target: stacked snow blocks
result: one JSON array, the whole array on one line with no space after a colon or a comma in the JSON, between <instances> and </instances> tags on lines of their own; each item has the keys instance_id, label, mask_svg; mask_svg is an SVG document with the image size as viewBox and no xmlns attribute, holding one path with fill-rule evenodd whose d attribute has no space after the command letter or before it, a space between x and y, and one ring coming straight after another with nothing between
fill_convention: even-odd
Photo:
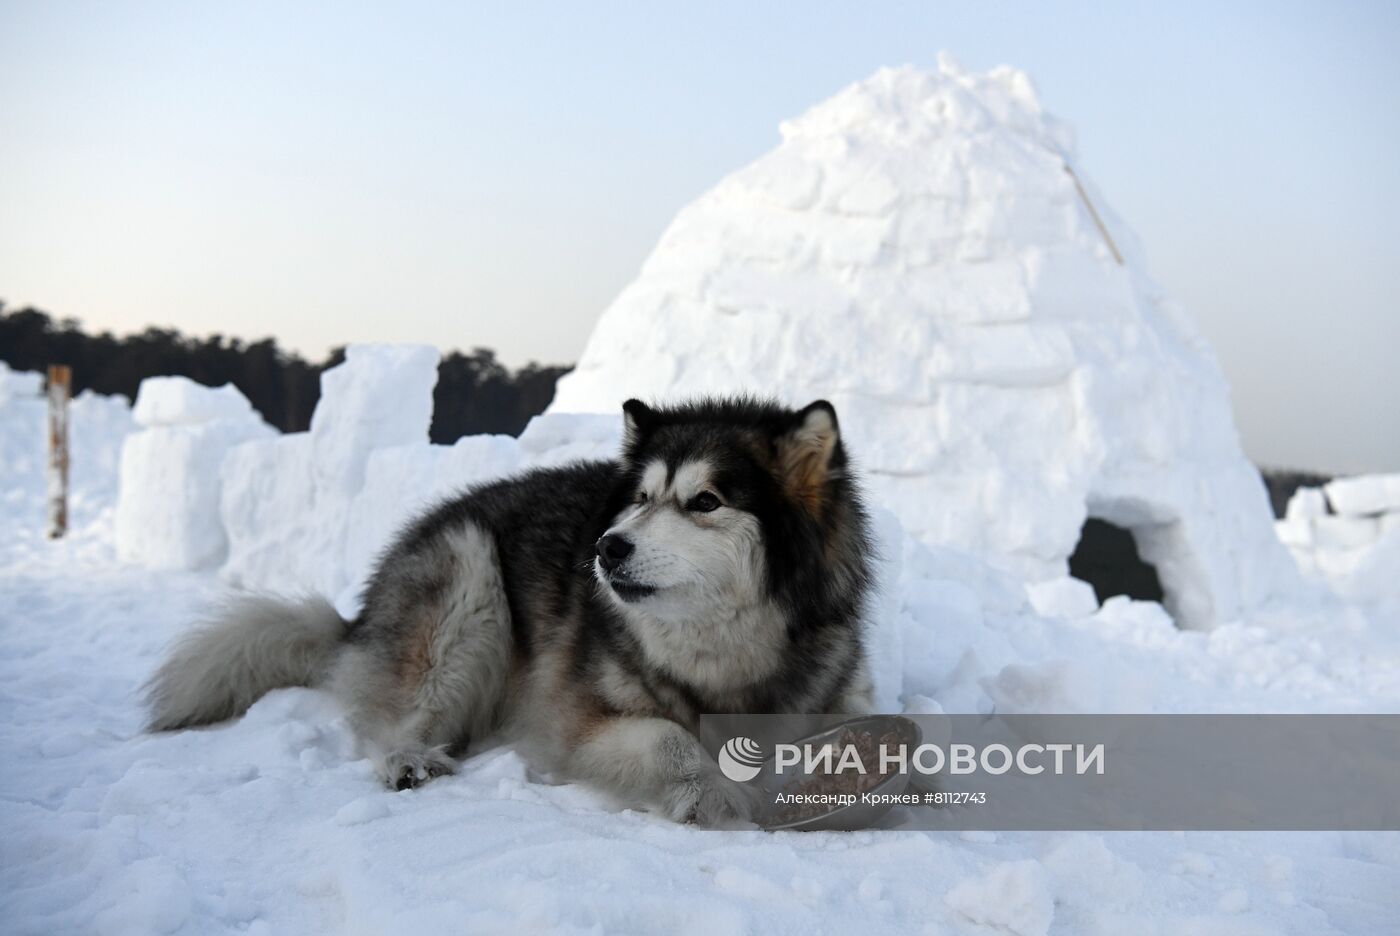
<instances>
[{"instance_id":1,"label":"stacked snow blocks","mask_svg":"<svg viewBox=\"0 0 1400 936\"><path fill-rule=\"evenodd\" d=\"M127 437L122 449L119 498L116 516L116 547L121 560L161 569L194 569L214 565L225 559L228 543L220 518L220 466L229 449L241 443L276 436L275 430L263 423L245 397L232 384L210 389L184 377L155 377L141 382L132 416L140 430Z\"/></svg>"},{"instance_id":2,"label":"stacked snow blocks","mask_svg":"<svg viewBox=\"0 0 1400 936\"><path fill-rule=\"evenodd\" d=\"M427 450L438 359L436 348L416 345L350 346L344 363L322 374L320 398L307 432L282 435L235 449L222 464L222 523L231 545L222 575L234 584L281 591L316 591L334 600L347 583L345 555L353 501L364 487L371 454L386 447L414 445ZM412 487L413 476L402 478L404 488Z\"/></svg>"},{"instance_id":3,"label":"stacked snow blocks","mask_svg":"<svg viewBox=\"0 0 1400 936\"><path fill-rule=\"evenodd\" d=\"M345 362L322 375L320 399L307 432L280 435L261 423L244 397L231 387L208 389L183 378L152 378L142 383L135 417L144 430L126 440L118 512L118 546L121 559L154 568L219 568L223 579L239 587L280 592L323 594L351 615L376 557L410 516L466 487L505 477L523 468L614 456L621 441L619 415L544 415L533 420L519 439L503 436L466 436L450 446L428 444L439 352L428 346L359 345L348 348Z\"/></svg>"},{"instance_id":4,"label":"stacked snow blocks","mask_svg":"<svg viewBox=\"0 0 1400 936\"><path fill-rule=\"evenodd\" d=\"M1339 478L1320 488L1299 488L1288 503L1284 519L1276 522L1276 532L1305 574L1324 580L1344 596L1356 600L1373 600L1392 593L1395 579L1400 575L1400 473Z\"/></svg>"},{"instance_id":5,"label":"stacked snow blocks","mask_svg":"<svg viewBox=\"0 0 1400 936\"><path fill-rule=\"evenodd\" d=\"M351 346L344 363L322 375L322 392L309 431L251 443L230 450L222 465L222 524L231 545L221 573L225 580L242 587L283 592L319 592L350 616L357 612L360 593L376 559L402 525L415 514L462 489L505 477L525 467L578 458L612 457L620 441L619 416L547 416L534 419L519 439L503 436L468 436L449 446L428 443L439 353L428 346Z\"/></svg>"},{"instance_id":6,"label":"stacked snow blocks","mask_svg":"<svg viewBox=\"0 0 1400 936\"><path fill-rule=\"evenodd\" d=\"M1158 568L1172 616L1184 627L1205 628L1233 620L1300 587L1296 572L1273 533L1265 491L1239 445L1225 381L1210 350L1185 314L1147 277L1141 247L1075 167L1071 131L1043 111L1027 76L1009 67L974 75L944 60L937 73L887 68L781 126L782 144L681 210L632 284L605 310L575 370L561 379L551 412L614 412L626 396L665 399L700 393L754 391L798 405L829 398L875 495L922 541L972 552L1031 582L1061 578L1087 515L1131 529L1144 558Z\"/></svg>"}]
</instances>

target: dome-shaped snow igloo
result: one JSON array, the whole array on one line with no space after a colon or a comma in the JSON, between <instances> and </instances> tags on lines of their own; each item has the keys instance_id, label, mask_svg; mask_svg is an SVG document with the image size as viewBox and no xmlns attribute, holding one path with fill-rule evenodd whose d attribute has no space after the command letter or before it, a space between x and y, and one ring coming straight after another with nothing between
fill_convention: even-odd
<instances>
[{"instance_id":1,"label":"dome-shaped snow igloo","mask_svg":"<svg viewBox=\"0 0 1400 936\"><path fill-rule=\"evenodd\" d=\"M1063 576L1088 516L1131 530L1139 551L1160 577L1165 605L1181 626L1204 629L1235 617L1296 583L1296 573L1275 536L1263 486L1238 444L1226 384L1210 350L1184 314L1146 277L1140 247L1075 168L1071 133L1042 111L1029 79L1012 68L969 74L944 60L935 75L908 68L881 71L782 126L782 144L681 210L640 272L599 320L576 370L561 379L551 411L614 412L624 398L757 391L797 404L829 398L876 499L895 510L910 533L977 553L1032 580Z\"/></svg>"}]
</instances>

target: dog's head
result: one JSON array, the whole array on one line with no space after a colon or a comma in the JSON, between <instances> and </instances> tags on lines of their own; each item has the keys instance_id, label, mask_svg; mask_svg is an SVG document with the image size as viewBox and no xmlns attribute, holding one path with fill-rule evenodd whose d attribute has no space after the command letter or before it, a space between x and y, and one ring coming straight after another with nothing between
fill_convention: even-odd
<instances>
[{"instance_id":1,"label":"dog's head","mask_svg":"<svg viewBox=\"0 0 1400 936\"><path fill-rule=\"evenodd\" d=\"M615 602L662 618L683 619L715 607L742 607L773 598L793 563L784 557L784 549L809 547L817 552L808 562L819 562L823 528L830 525L843 489L842 473L846 463L834 407L822 400L796 411L750 399L701 401L670 408L653 408L633 399L624 404L625 433L621 480L610 508L611 522L596 544L595 575Z\"/></svg>"}]
</instances>

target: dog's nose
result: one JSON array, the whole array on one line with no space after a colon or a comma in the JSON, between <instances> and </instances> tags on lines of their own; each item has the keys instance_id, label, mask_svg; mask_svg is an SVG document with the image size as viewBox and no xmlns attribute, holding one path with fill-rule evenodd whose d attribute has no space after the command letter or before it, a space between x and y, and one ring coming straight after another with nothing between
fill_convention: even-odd
<instances>
[{"instance_id":1,"label":"dog's nose","mask_svg":"<svg viewBox=\"0 0 1400 936\"><path fill-rule=\"evenodd\" d=\"M596 548L600 563L606 571L611 571L624 561L634 551L634 544L623 536L616 534L606 534L597 541Z\"/></svg>"}]
</instances>

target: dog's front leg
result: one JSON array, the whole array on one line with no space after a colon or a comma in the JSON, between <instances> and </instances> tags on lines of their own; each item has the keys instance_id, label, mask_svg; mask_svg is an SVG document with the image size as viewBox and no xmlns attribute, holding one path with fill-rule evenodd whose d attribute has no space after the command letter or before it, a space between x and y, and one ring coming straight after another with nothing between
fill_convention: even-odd
<instances>
[{"instance_id":1,"label":"dog's front leg","mask_svg":"<svg viewBox=\"0 0 1400 936\"><path fill-rule=\"evenodd\" d=\"M746 821L752 816L758 801L758 793L728 779L690 731L674 721L655 717L611 717L592 724L576 742L570 760L574 775L600 785L625 801L658 809L675 821L693 822L706 827Z\"/></svg>"}]
</instances>

